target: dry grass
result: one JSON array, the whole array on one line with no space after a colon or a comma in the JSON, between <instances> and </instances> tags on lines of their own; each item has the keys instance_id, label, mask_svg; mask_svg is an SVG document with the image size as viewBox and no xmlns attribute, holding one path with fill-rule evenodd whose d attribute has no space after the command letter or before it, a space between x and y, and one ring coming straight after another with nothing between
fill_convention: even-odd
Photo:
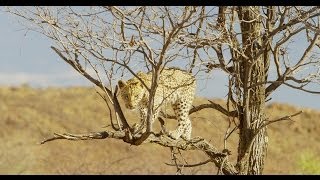
<instances>
[{"instance_id":1,"label":"dry grass","mask_svg":"<svg viewBox=\"0 0 320 180\"><path fill-rule=\"evenodd\" d=\"M108 112L104 103L92 88L82 88L78 87L61 89L57 88L35 89L24 86L19 88L5 87L0 88L0 174L175 174L175 168L163 164L171 161L169 149L151 144L147 144L140 146L131 146L118 140L109 139L105 140L81 141L74 142L61 140L52 142L42 145L37 144L44 138L51 136L53 132L68 132L77 133L103 130L108 123ZM264 174L302 174L311 172L301 166L301 157L307 152L319 159L320 155L320 121L320 111L304 109L304 114L294 118L295 123L287 121L280 122L269 127L269 147ZM193 129L193 136L202 136L209 140L217 147L223 149L223 138L227 124L227 118L214 110L203 110L192 115ZM272 119L294 113L302 109L293 106L281 104L270 104L267 108L268 116ZM216 170L213 164L208 164L200 167L190 168L184 168L184 174L215 174ZM189 164L195 163L208 159L204 154L196 151L182 152L182 155ZM228 140L228 147L232 152L231 159L236 159L237 131ZM137 118L135 112L125 111L126 115L133 121ZM194 104L204 103L207 99L197 98ZM174 128L174 121L170 120L169 128ZM319 167L319 162L313 162L315 166ZM220 100L213 100L218 103L224 103Z\"/></svg>"}]
</instances>

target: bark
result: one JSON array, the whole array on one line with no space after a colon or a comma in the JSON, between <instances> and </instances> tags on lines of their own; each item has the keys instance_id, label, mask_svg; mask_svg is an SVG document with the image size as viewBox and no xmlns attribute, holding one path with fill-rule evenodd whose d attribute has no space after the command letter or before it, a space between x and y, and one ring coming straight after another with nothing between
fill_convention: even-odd
<instances>
[{"instance_id":1,"label":"bark","mask_svg":"<svg viewBox=\"0 0 320 180\"><path fill-rule=\"evenodd\" d=\"M257 51L262 40L261 29L261 24L259 20L259 7L238 7L238 15L241 22L242 39L244 55L248 58L241 58L239 66L242 70L240 72L241 81L236 88L243 90L243 95L241 99L241 103L239 119L240 120L239 129L240 133L239 134L238 161L237 165L240 174L262 174L264 165L265 156L267 148L267 135L265 126L263 126L265 118L265 114L264 110L265 106L265 85L263 84L255 86L256 83L263 82L265 81L265 69L263 56L258 58L254 56Z\"/></svg>"},{"instance_id":2,"label":"bark","mask_svg":"<svg viewBox=\"0 0 320 180\"><path fill-rule=\"evenodd\" d=\"M174 140L165 135L155 134L151 134L147 138L143 143L153 143L158 144L164 147L173 147L184 150L199 150L204 152L216 166L220 168L223 173L227 175L234 175L238 173L235 167L229 162L228 157L228 153L223 151L221 152L214 146L204 139L200 137L187 141L181 139L177 140ZM64 134L54 133L53 137L44 140L39 144L44 144L48 142L60 139L73 140L71 141L81 140L104 139L108 138L119 139L123 140L123 141L132 145L139 145L141 144L136 144L135 140L128 140L125 132L121 131L102 131L100 132L95 132L83 134L78 134L62 133ZM137 139L141 139L140 137Z\"/></svg>"}]
</instances>

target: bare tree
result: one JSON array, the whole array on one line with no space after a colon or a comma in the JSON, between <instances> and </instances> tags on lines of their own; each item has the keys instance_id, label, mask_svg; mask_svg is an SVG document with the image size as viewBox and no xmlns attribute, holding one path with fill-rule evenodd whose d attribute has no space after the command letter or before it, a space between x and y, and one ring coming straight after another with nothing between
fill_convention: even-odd
<instances>
[{"instance_id":1,"label":"bare tree","mask_svg":"<svg viewBox=\"0 0 320 180\"><path fill-rule=\"evenodd\" d=\"M76 135L67 133L63 134L57 134L41 143L58 139L79 140L112 138L121 139L128 144L155 143L176 150L188 150L195 149L203 152L210 157L208 161L189 166L198 166L212 161L219 169L218 173L229 174L262 174L263 170L268 141L267 128L269 124L283 120L288 120L302 112L270 121L265 112L265 103L276 89L283 85L310 93L320 93L309 89L320 83L319 39L320 11L319 7L276 7L272 6L254 7L250 6L244 7L223 6L217 7L111 7L107 7L32 7L7 8L8 12L22 18L21 22L30 30L36 31L50 38L55 44L52 48L62 60L69 64L82 75L105 92L100 94L110 111L110 119L113 130L93 133ZM222 70L228 78L229 89L225 108L211 101L207 104L203 104L192 108L190 114L206 108L212 108L229 117L230 123L225 135L225 144L231 133L239 131L239 140L237 160L234 164L228 160L229 152L225 145L225 150L220 151L202 137L194 138L189 141L180 139L174 140L162 133L147 131L146 133L134 135L117 99L117 88L116 84L119 79L134 76L138 78L137 70L151 71L153 75L151 88L149 89L150 97L154 96L159 74L163 68L169 66L178 66L193 73L197 77L215 70ZM300 42L307 44L303 49L299 48L302 56L295 58L290 58L291 48L295 47ZM153 98L149 98L148 122L152 116L152 110ZM169 114L162 113L164 118L176 118ZM178 169L182 165L175 163ZM160 120L163 126L164 121Z\"/></svg>"}]
</instances>

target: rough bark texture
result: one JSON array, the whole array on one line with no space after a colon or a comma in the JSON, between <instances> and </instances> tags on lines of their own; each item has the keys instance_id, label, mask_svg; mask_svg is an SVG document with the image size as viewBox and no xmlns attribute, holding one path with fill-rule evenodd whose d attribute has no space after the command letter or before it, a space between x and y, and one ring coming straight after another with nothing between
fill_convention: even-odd
<instances>
[{"instance_id":1,"label":"rough bark texture","mask_svg":"<svg viewBox=\"0 0 320 180\"><path fill-rule=\"evenodd\" d=\"M154 134L150 134L146 140L142 143L155 143L165 147L173 147L184 150L200 150L204 152L217 167L219 167L223 174L230 175L234 175L238 173L234 166L229 162L228 158L227 153L223 151L221 152L207 141L201 138L194 138L190 141L186 141L181 139L177 140L174 140L165 135ZM73 140L73 141L78 140L106 139L107 138L122 139L123 141L132 145L140 145L141 144L136 144L135 139L130 140L124 131L102 131L100 132L95 132L84 134L74 134L66 133L62 134L54 133L54 136L43 141L39 144L43 144L51 141L60 139ZM139 136L138 140L141 138Z\"/></svg>"},{"instance_id":2,"label":"rough bark texture","mask_svg":"<svg viewBox=\"0 0 320 180\"><path fill-rule=\"evenodd\" d=\"M242 41L243 45L242 48L247 58L242 58L239 66L242 70L240 71L241 75L240 75L242 83L236 88L243 90L243 95L241 99L241 105L240 111L242 112L239 117L240 122L240 126L238 154L238 166L240 174L262 174L263 171L265 155L267 147L267 136L265 128L259 128L264 124L265 116L264 110L265 102L265 84L255 86L256 83L260 83L265 81L265 72L263 55L259 58L255 57L255 53L257 52L258 44L261 44L261 25L259 21L259 7L239 7L238 10L239 19L241 20Z\"/></svg>"}]
</instances>

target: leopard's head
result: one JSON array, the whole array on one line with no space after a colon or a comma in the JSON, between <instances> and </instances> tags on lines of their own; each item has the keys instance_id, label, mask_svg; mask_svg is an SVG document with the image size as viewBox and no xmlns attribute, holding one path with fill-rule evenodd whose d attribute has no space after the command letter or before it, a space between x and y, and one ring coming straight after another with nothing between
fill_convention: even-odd
<instances>
[{"instance_id":1,"label":"leopard's head","mask_svg":"<svg viewBox=\"0 0 320 180\"><path fill-rule=\"evenodd\" d=\"M132 79L125 82L121 80L118 83L118 85L120 89L120 93L123 100L127 109L133 109L137 108L139 104L143 97L144 93L144 87L142 83L138 80L136 79Z\"/></svg>"}]
</instances>

